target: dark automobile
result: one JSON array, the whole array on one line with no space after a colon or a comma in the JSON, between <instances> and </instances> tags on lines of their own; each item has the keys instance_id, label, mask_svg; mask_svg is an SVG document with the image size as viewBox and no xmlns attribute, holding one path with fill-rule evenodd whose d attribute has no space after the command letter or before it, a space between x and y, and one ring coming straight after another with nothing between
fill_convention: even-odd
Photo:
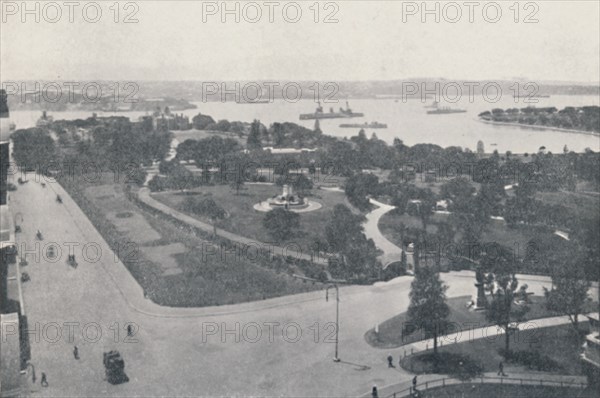
<instances>
[{"instance_id":1,"label":"dark automobile","mask_svg":"<svg viewBox=\"0 0 600 398\"><path fill-rule=\"evenodd\" d=\"M129 380L128 376L124 373L124 361L118 351L114 350L103 354L103 362L105 369L106 380L113 385L128 382Z\"/></svg>"}]
</instances>

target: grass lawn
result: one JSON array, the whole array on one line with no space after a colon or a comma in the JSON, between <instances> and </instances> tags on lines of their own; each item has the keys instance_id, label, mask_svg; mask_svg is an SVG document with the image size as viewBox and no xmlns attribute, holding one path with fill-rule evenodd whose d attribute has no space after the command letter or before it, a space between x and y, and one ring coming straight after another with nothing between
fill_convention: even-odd
<instances>
[{"instance_id":1,"label":"grass lawn","mask_svg":"<svg viewBox=\"0 0 600 398\"><path fill-rule=\"evenodd\" d=\"M416 216L412 216L407 214L399 215L392 211L382 216L379 221L378 226L384 236L393 243L400 247L402 246L402 238L399 232L402 223L407 228L411 228L422 229L423 226L420 218ZM446 217L434 214L429 222L427 226L427 233L434 234L438 231L438 227L434 223L438 220L444 219Z\"/></svg>"},{"instance_id":2,"label":"grass lawn","mask_svg":"<svg viewBox=\"0 0 600 398\"><path fill-rule=\"evenodd\" d=\"M507 360L501 354L504 344L504 336L496 336L462 343L445 345L438 349L440 358L437 371L433 365L433 354L431 350L408 357L402 362L402 367L414 373L421 374L433 373L446 374L464 379L488 372L496 373L500 362L504 362L504 372L509 377L518 377L518 373L529 373L537 371L547 372L564 375L583 375L582 363L579 355L581 351L582 337L576 334L571 325L563 325L538 329L535 333L525 339L518 335L511 336L510 349L513 353L513 357ZM583 331L588 330L589 322L585 322L580 324Z\"/></svg>"},{"instance_id":3,"label":"grass lawn","mask_svg":"<svg viewBox=\"0 0 600 398\"><path fill-rule=\"evenodd\" d=\"M374 328L370 330L365 334L365 338L370 345L380 348L395 348L418 341L430 338L422 332L417 330L412 333L402 333L403 328L410 325L406 311L396 316L387 320L379 325L379 333L375 334ZM490 324L485 318L485 311L471 311L464 305L471 299L471 295L447 299L447 303L450 308L450 312L449 321L459 325L464 330L489 326ZM526 315L526 320L531 320L553 316L557 316L557 314L547 310L545 307L545 298L538 296L530 296L529 312ZM589 312L594 311L597 307L597 303L589 303L585 312Z\"/></svg>"},{"instance_id":4,"label":"grass lawn","mask_svg":"<svg viewBox=\"0 0 600 398\"><path fill-rule=\"evenodd\" d=\"M266 213L257 211L252 207L257 203L263 201L281 192L281 187L273 185L260 185L246 184L238 195L227 185L205 186L195 189L184 194L176 192L153 193L152 196L156 199L179 211L184 212L182 205L189 193L197 193L196 198L210 197L229 213L229 217L216 225L220 228L260 242L269 243L275 243L275 240L262 225ZM308 253L315 238L324 239L324 229L336 204L346 204L345 193L313 189L309 200L319 201L323 207L314 211L300 214L300 228L280 243L284 245L295 243L301 246L303 252ZM211 224L210 220L189 213L189 215Z\"/></svg>"},{"instance_id":5,"label":"grass lawn","mask_svg":"<svg viewBox=\"0 0 600 398\"><path fill-rule=\"evenodd\" d=\"M559 192L540 192L536 193L536 198L544 203L551 205L557 205L564 206L572 214L577 215L583 218L592 218L597 216L600 205L600 196L591 195L582 193L561 191Z\"/></svg>"},{"instance_id":6,"label":"grass lawn","mask_svg":"<svg viewBox=\"0 0 600 398\"><path fill-rule=\"evenodd\" d=\"M584 390L572 388L551 387L539 386L527 386L486 384L466 383L468 384L436 388L425 391L419 396L422 398L444 398L449 397L472 398L490 397L497 398L575 398L573 397L588 398L597 397L597 392L590 389Z\"/></svg>"},{"instance_id":7,"label":"grass lawn","mask_svg":"<svg viewBox=\"0 0 600 398\"><path fill-rule=\"evenodd\" d=\"M539 228L528 226L520 226L512 228L501 222L491 221L482 235L481 240L482 243L496 243L509 248L515 248L518 244L524 254L524 249L529 241L540 234ZM402 243L399 231L401 223L408 228L415 228L422 229L422 223L419 217L413 216L406 214L401 215L395 214L393 211L383 216L379 222L379 228L387 239L398 245ZM438 229L436 223L448 221L448 215L440 214L433 214L427 227L427 231L430 235L436 233Z\"/></svg>"},{"instance_id":8,"label":"grass lawn","mask_svg":"<svg viewBox=\"0 0 600 398\"><path fill-rule=\"evenodd\" d=\"M230 253L225 256L225 250L213 252L213 242L199 238L169 221L143 210L127 198L122 184L114 184L112 174L108 174L95 184L70 178L62 184L81 208L141 286L148 297L160 305L180 307L196 307L252 301L321 289L321 284L305 283L288 275L293 272L300 273L293 264L288 264L279 259L269 261L262 257L252 260L241 254L236 257Z\"/></svg>"}]
</instances>

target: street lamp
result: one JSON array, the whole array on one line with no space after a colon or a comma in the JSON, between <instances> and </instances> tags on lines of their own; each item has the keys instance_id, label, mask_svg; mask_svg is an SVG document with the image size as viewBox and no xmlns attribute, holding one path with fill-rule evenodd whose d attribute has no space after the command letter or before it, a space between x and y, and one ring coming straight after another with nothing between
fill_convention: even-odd
<instances>
[{"instance_id":1,"label":"street lamp","mask_svg":"<svg viewBox=\"0 0 600 398\"><path fill-rule=\"evenodd\" d=\"M327 281L321 281L316 279L298 275L294 274L291 276L302 280L322 283L323 282L329 283L326 289L326 301L328 301L329 293L329 289L333 287L336 291L336 305L335 342L335 354L333 360L335 362L339 362L342 360L338 357L339 335L339 301L340 303L339 295L339 291L338 284L341 283L343 284L348 282L344 280L333 279L329 273L327 273Z\"/></svg>"},{"instance_id":2,"label":"street lamp","mask_svg":"<svg viewBox=\"0 0 600 398\"><path fill-rule=\"evenodd\" d=\"M335 342L335 354L333 360L335 362L339 362L341 361L339 357L338 356L338 344L339 340L338 336L339 328L339 289L337 285L338 284L332 284L327 287L326 292L326 301L328 301L329 291L332 287L336 289L336 319Z\"/></svg>"}]
</instances>

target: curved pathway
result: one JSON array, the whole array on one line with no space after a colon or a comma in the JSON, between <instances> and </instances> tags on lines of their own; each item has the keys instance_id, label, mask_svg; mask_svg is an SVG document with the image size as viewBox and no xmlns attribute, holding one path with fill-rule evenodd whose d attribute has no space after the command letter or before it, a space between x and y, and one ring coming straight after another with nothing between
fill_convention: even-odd
<instances>
[{"instance_id":1,"label":"curved pathway","mask_svg":"<svg viewBox=\"0 0 600 398\"><path fill-rule=\"evenodd\" d=\"M254 247L269 248L271 252L278 256L288 257L310 261L322 265L328 265L327 259L319 256L315 256L297 251L287 247L282 247L267 243L260 242L217 228L215 233L219 236L235 243L250 247ZM190 226L211 234L214 232L214 227L207 223L198 220L192 217L178 211L156 200L150 196L150 192L148 188L141 188L137 195L138 199L144 204L164 214ZM290 247L298 248L297 243Z\"/></svg>"},{"instance_id":2,"label":"curved pathway","mask_svg":"<svg viewBox=\"0 0 600 398\"><path fill-rule=\"evenodd\" d=\"M382 264L384 269L393 262L400 261L402 252L402 249L391 242L381 233L378 224L381 217L395 208L394 206L385 204L370 198L370 203L378 207L366 215L366 221L364 224L364 232L367 237L373 240L377 248L383 251L383 254L378 257Z\"/></svg>"}]
</instances>

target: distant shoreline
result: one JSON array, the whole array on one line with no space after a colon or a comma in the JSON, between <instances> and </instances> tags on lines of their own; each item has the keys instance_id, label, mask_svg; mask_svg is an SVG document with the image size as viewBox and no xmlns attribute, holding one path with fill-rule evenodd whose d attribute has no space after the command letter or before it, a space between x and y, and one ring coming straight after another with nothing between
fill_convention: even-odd
<instances>
[{"instance_id":1,"label":"distant shoreline","mask_svg":"<svg viewBox=\"0 0 600 398\"><path fill-rule=\"evenodd\" d=\"M487 120L480 118L478 118L479 121L488 124L502 126L506 126L527 128L537 130L548 130L567 133L588 135L600 137L600 132L587 131L583 130L577 130L561 128L549 126L528 125L516 123L508 122L499 122Z\"/></svg>"}]
</instances>

